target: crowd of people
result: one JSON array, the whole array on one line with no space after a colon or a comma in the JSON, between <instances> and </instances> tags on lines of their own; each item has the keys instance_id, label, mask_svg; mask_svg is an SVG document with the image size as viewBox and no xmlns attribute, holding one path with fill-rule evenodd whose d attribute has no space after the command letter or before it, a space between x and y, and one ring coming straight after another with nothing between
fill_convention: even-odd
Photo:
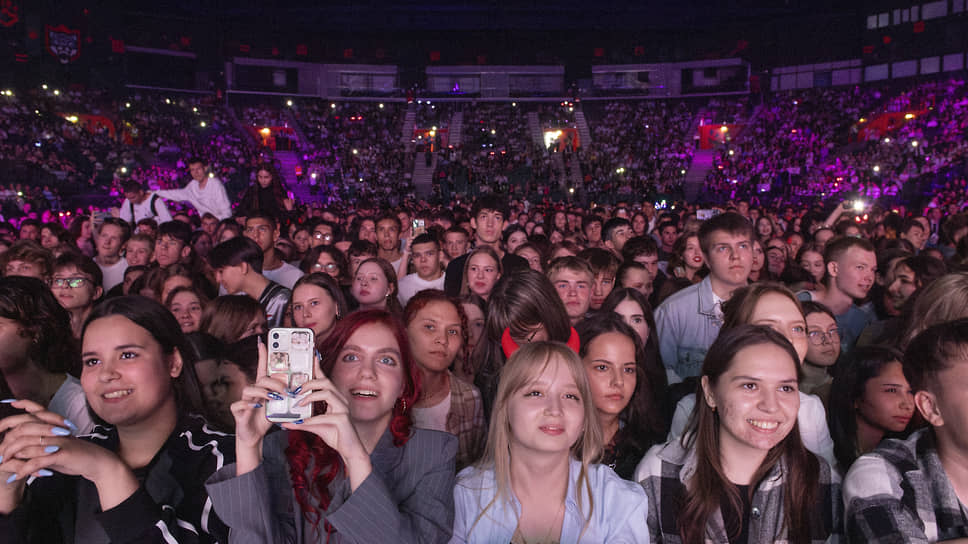
<instances>
[{"instance_id":1,"label":"crowd of people","mask_svg":"<svg viewBox=\"0 0 968 544\"><path fill-rule=\"evenodd\" d=\"M960 495L964 455L961 401L968 333L968 194L952 190L944 206L857 209L852 202L766 208L738 198L707 214L695 204L663 211L641 198L588 208L486 195L450 206L357 204L305 209L289 199L275 165L263 162L247 174L256 181L240 199L230 196L203 156L183 159L182 188L154 189L127 178L114 214L77 215L68 229L56 218L0 224L0 377L0 479L0 540L15 542L165 541L232 542L418 541L423 542L720 542L926 541L968 536ZM310 370L294 370L298 348Z\"/></svg>"},{"instance_id":2,"label":"crowd of people","mask_svg":"<svg viewBox=\"0 0 968 544\"><path fill-rule=\"evenodd\" d=\"M754 109L746 101L717 99L702 105L654 101L586 106L594 139L588 146L541 149L529 141L528 112L545 124L573 130L572 106L465 105L458 144L438 149L438 203L414 198L400 104L296 102L289 113L266 106L239 111L266 123L295 121L302 134L303 179L323 192L315 203L294 200L271 154L234 129L233 113L206 98L173 100L151 95L119 101L72 91L0 98L0 151L55 178L74 165L59 181L100 187L110 204L62 213L40 211L50 198L34 184L5 187L0 249L0 542L368 542L934 542L968 537L964 388L968 375L968 198L963 174L965 85L957 80L921 82L889 95L865 87L778 95ZM707 120L748 125L722 148L700 201L656 206L655 194L675 195L695 150L690 127ZM125 144L81 123L34 112L61 102L95 113L120 110ZM569 166L583 172L581 191L598 203L547 198ZM857 130L861 116L916 111L886 134ZM418 110L418 124L450 120L458 105ZM475 194L455 194L459 175Z\"/></svg>"}]
</instances>

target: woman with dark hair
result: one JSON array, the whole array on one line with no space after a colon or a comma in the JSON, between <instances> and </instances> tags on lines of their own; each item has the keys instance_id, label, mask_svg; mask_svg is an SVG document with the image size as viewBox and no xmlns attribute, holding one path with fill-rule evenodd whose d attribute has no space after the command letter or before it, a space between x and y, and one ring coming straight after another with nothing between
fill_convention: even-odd
<instances>
[{"instance_id":1,"label":"woman with dark hair","mask_svg":"<svg viewBox=\"0 0 968 544\"><path fill-rule=\"evenodd\" d=\"M494 249L488 246L481 246L470 252L465 262L460 290L460 295L476 294L487 301L504 272L502 261Z\"/></svg>"},{"instance_id":2,"label":"woman with dark hair","mask_svg":"<svg viewBox=\"0 0 968 544\"><path fill-rule=\"evenodd\" d=\"M43 224L40 230L40 243L42 247L49 250L56 255L65 249L69 249L75 246L75 242L73 237L69 231L59 222L55 220Z\"/></svg>"},{"instance_id":3,"label":"woman with dark hair","mask_svg":"<svg viewBox=\"0 0 968 544\"><path fill-rule=\"evenodd\" d=\"M302 277L294 285L288 307L292 314L294 326L308 328L313 330L317 349L322 344L338 321L349 313L348 308L341 289L334 279L326 273L316 272Z\"/></svg>"},{"instance_id":4,"label":"woman with dark hair","mask_svg":"<svg viewBox=\"0 0 968 544\"><path fill-rule=\"evenodd\" d=\"M839 478L826 462L804 448L797 425L799 361L797 352L783 335L765 326L743 325L723 331L711 346L704 361L697 396L702 396L682 438L652 448L636 469L635 479L643 484L648 498L648 524L652 543L677 542L688 544L707 542L760 542L821 543L842 533L842 509Z\"/></svg>"},{"instance_id":5,"label":"woman with dark hair","mask_svg":"<svg viewBox=\"0 0 968 544\"><path fill-rule=\"evenodd\" d=\"M461 361L465 356L462 348L467 338L467 320L457 300L447 296L442 290L427 289L419 292L410 299L403 314L414 360L420 371L421 379L421 395L414 408L414 422L417 427L448 432L458 437L458 451L456 465L459 470L477 460L482 449L486 431L480 392L474 385L451 372L450 367L462 366Z\"/></svg>"},{"instance_id":6,"label":"woman with dark hair","mask_svg":"<svg viewBox=\"0 0 968 544\"><path fill-rule=\"evenodd\" d=\"M520 246L528 242L528 234L523 226L516 224L508 227L503 231L502 238L505 250L510 253L515 253L515 250Z\"/></svg>"},{"instance_id":7,"label":"woman with dark hair","mask_svg":"<svg viewBox=\"0 0 968 544\"><path fill-rule=\"evenodd\" d=\"M610 466L623 478L631 479L635 466L651 446L664 441L667 430L661 403L652 394L655 389L645 368L645 356L638 334L629 327L617 313L601 312L593 318L584 320L576 327L581 341L579 353L591 386L592 399L603 433L604 453L601 462Z\"/></svg>"},{"instance_id":8,"label":"woman with dark hair","mask_svg":"<svg viewBox=\"0 0 968 544\"><path fill-rule=\"evenodd\" d=\"M316 272L322 272L328 274L341 285L349 285L348 272L348 266L345 255L332 245L321 245L310 249L300 264L300 269L306 274L310 274Z\"/></svg>"},{"instance_id":9,"label":"woman with dark hair","mask_svg":"<svg viewBox=\"0 0 968 544\"><path fill-rule=\"evenodd\" d=\"M0 420L0 431L7 431L0 446L0 475L8 484L0 487L0 532L6 540L20 542L225 542L228 538L228 528L212 513L203 482L224 463L235 460L230 436L208 430L204 417L200 392L194 373L192 352L174 317L160 304L136 295L109 299L95 308L82 330L82 371L80 381L91 410L109 426L96 428L96 432L82 439L73 436L77 431L62 417L29 400L16 400L12 405L28 412ZM38 477L24 494L24 483L30 475Z\"/></svg>"},{"instance_id":10,"label":"woman with dark hair","mask_svg":"<svg viewBox=\"0 0 968 544\"><path fill-rule=\"evenodd\" d=\"M225 466L209 480L208 487L216 511L232 529L234 539L253 542L327 542L334 533L340 542L446 542L451 533L456 438L446 433L413 428L411 411L420 394L419 373L411 357L407 336L400 321L388 311L358 311L339 321L322 348L315 378L290 391L285 383L266 375L266 348L260 344L258 381L244 390L242 399L231 406L236 420L237 463ZM286 395L297 396L300 404L315 405L314 415L303 421L282 424L284 431L270 434L264 406L268 400Z\"/></svg>"},{"instance_id":11,"label":"woman with dark hair","mask_svg":"<svg viewBox=\"0 0 968 544\"><path fill-rule=\"evenodd\" d=\"M670 409L667 405L669 395L668 390L669 383L667 370L662 362L658 344L654 314L647 298L638 291L630 288L615 288L605 300L600 311L616 313L637 334L642 350L641 367L647 376L653 401L661 409L663 425L667 429Z\"/></svg>"},{"instance_id":12,"label":"woman with dark hair","mask_svg":"<svg viewBox=\"0 0 968 544\"><path fill-rule=\"evenodd\" d=\"M76 215L71 222L69 227L70 235L74 238L76 245L83 255L93 257L95 253L93 238L93 232L91 226L91 219L89 215Z\"/></svg>"},{"instance_id":13,"label":"woman with dark hair","mask_svg":"<svg viewBox=\"0 0 968 544\"><path fill-rule=\"evenodd\" d=\"M66 417L85 433L93 429L94 423L89 413L80 383L74 375L79 372L76 362L78 353L75 339L64 331L71 331L70 316L41 281L34 278L13 276L0 279L0 375L13 398L31 400L46 407L51 411Z\"/></svg>"},{"instance_id":14,"label":"woman with dark hair","mask_svg":"<svg viewBox=\"0 0 968 544\"><path fill-rule=\"evenodd\" d=\"M828 421L835 446L834 451L841 473L845 473L858 457L873 450L884 438L899 438L908 426L915 409L913 392L902 370L902 353L893 348L878 346L859 347L850 353L850 362L842 366L831 387Z\"/></svg>"},{"instance_id":15,"label":"woman with dark hair","mask_svg":"<svg viewBox=\"0 0 968 544\"><path fill-rule=\"evenodd\" d=\"M488 303L484 334L471 356L474 370L474 383L482 393L485 418L489 417L501 369L511 353L523 344L544 340L575 343L578 339L577 333L572 328L563 303L550 281L542 274L526 269L503 276L497 283Z\"/></svg>"},{"instance_id":16,"label":"woman with dark hair","mask_svg":"<svg viewBox=\"0 0 968 544\"><path fill-rule=\"evenodd\" d=\"M459 362L462 363L454 365L454 370L457 375L469 381L474 381L474 369L472 355L484 334L486 319L486 311L487 303L478 295L471 293L460 297L459 300L462 311L466 318L467 338L465 342Z\"/></svg>"},{"instance_id":17,"label":"woman with dark hair","mask_svg":"<svg viewBox=\"0 0 968 544\"><path fill-rule=\"evenodd\" d=\"M293 207L292 201L286 197L286 191L282 177L274 166L269 163L262 163L256 169L256 182L248 187L243 195L235 212L238 215L247 217L253 215L268 215L281 221L284 217Z\"/></svg>"},{"instance_id":18,"label":"woman with dark hair","mask_svg":"<svg viewBox=\"0 0 968 544\"><path fill-rule=\"evenodd\" d=\"M666 269L671 277L688 279L692 283L698 283L709 272L706 268L699 242L699 237L695 234L688 233L679 237L673 245L673 250Z\"/></svg>"},{"instance_id":19,"label":"woman with dark hair","mask_svg":"<svg viewBox=\"0 0 968 544\"><path fill-rule=\"evenodd\" d=\"M209 299L192 287L186 286L178 286L171 290L165 299L165 305L177 319L182 331L186 334L200 330L201 322L205 309L209 304Z\"/></svg>"}]
</instances>

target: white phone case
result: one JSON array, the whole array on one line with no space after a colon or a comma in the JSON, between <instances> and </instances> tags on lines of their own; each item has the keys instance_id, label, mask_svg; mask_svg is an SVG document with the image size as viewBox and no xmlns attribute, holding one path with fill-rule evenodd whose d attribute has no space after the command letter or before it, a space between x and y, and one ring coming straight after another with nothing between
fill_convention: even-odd
<instances>
[{"instance_id":1,"label":"white phone case","mask_svg":"<svg viewBox=\"0 0 968 544\"><path fill-rule=\"evenodd\" d=\"M267 374L285 382L289 391L295 390L313 377L313 356L315 349L313 330L305 328L274 328L269 331L268 340L268 357ZM312 405L295 406L297 399L286 395L282 400L268 400L266 408L266 418L272 422L280 423L308 419L312 414Z\"/></svg>"}]
</instances>

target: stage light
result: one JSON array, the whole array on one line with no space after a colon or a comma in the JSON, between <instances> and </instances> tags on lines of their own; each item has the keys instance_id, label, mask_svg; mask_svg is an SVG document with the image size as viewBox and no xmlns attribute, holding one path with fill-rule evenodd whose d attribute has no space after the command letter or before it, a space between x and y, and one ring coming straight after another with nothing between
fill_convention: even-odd
<instances>
[{"instance_id":1,"label":"stage light","mask_svg":"<svg viewBox=\"0 0 968 544\"><path fill-rule=\"evenodd\" d=\"M311 173L310 177L315 180L316 178L317 180L317 174L318 173L315 172Z\"/></svg>"},{"instance_id":2,"label":"stage light","mask_svg":"<svg viewBox=\"0 0 968 544\"><path fill-rule=\"evenodd\" d=\"M48 88L47 84L42 84L42 86L41 86L43 90L47 90Z\"/></svg>"},{"instance_id":3,"label":"stage light","mask_svg":"<svg viewBox=\"0 0 968 544\"><path fill-rule=\"evenodd\" d=\"M916 147L918 146L918 142L916 140L911 142L912 147Z\"/></svg>"},{"instance_id":4,"label":"stage light","mask_svg":"<svg viewBox=\"0 0 968 544\"><path fill-rule=\"evenodd\" d=\"M293 102L292 100L288 100L287 99L286 104L288 107L292 107L293 106Z\"/></svg>"},{"instance_id":5,"label":"stage light","mask_svg":"<svg viewBox=\"0 0 968 544\"><path fill-rule=\"evenodd\" d=\"M201 121L200 124L201 127L204 128L207 126L205 121Z\"/></svg>"},{"instance_id":6,"label":"stage light","mask_svg":"<svg viewBox=\"0 0 968 544\"><path fill-rule=\"evenodd\" d=\"M570 187L569 189L569 193L573 195L575 190L574 187Z\"/></svg>"},{"instance_id":7,"label":"stage light","mask_svg":"<svg viewBox=\"0 0 968 544\"><path fill-rule=\"evenodd\" d=\"M493 135L497 134L495 129L491 129L490 133Z\"/></svg>"},{"instance_id":8,"label":"stage light","mask_svg":"<svg viewBox=\"0 0 968 544\"><path fill-rule=\"evenodd\" d=\"M516 102L512 102L512 107L516 107Z\"/></svg>"},{"instance_id":9,"label":"stage light","mask_svg":"<svg viewBox=\"0 0 968 544\"><path fill-rule=\"evenodd\" d=\"M682 169L681 172L682 175L685 175L686 174L686 170L684 169Z\"/></svg>"},{"instance_id":10,"label":"stage light","mask_svg":"<svg viewBox=\"0 0 968 544\"><path fill-rule=\"evenodd\" d=\"M383 109L385 104L381 103L377 106L381 109Z\"/></svg>"},{"instance_id":11,"label":"stage light","mask_svg":"<svg viewBox=\"0 0 968 544\"><path fill-rule=\"evenodd\" d=\"M66 117L66 120L72 123L76 123L78 122L78 118L76 115L73 115Z\"/></svg>"},{"instance_id":12,"label":"stage light","mask_svg":"<svg viewBox=\"0 0 968 544\"><path fill-rule=\"evenodd\" d=\"M59 90L55 89L53 92L53 93L55 96L59 96L60 92Z\"/></svg>"},{"instance_id":13,"label":"stage light","mask_svg":"<svg viewBox=\"0 0 968 544\"><path fill-rule=\"evenodd\" d=\"M906 114L905 114L904 118L907 120L913 119L915 116L914 114L910 113Z\"/></svg>"},{"instance_id":14,"label":"stage light","mask_svg":"<svg viewBox=\"0 0 968 544\"><path fill-rule=\"evenodd\" d=\"M888 137L885 137L883 141L885 144L889 144L891 141L892 140Z\"/></svg>"},{"instance_id":15,"label":"stage light","mask_svg":"<svg viewBox=\"0 0 968 544\"><path fill-rule=\"evenodd\" d=\"M22 191L18 191L17 194L18 197L22 197L23 196L23 192Z\"/></svg>"},{"instance_id":16,"label":"stage light","mask_svg":"<svg viewBox=\"0 0 968 544\"><path fill-rule=\"evenodd\" d=\"M120 168L120 172L123 174L126 174L127 172L127 168L123 166Z\"/></svg>"},{"instance_id":17,"label":"stage light","mask_svg":"<svg viewBox=\"0 0 968 544\"><path fill-rule=\"evenodd\" d=\"M168 98L166 98L165 101L165 103L169 105L171 104L171 100Z\"/></svg>"},{"instance_id":18,"label":"stage light","mask_svg":"<svg viewBox=\"0 0 968 544\"><path fill-rule=\"evenodd\" d=\"M126 108L130 108L131 106L130 102L126 102L125 105Z\"/></svg>"},{"instance_id":19,"label":"stage light","mask_svg":"<svg viewBox=\"0 0 968 544\"><path fill-rule=\"evenodd\" d=\"M271 130L267 127L265 127L261 129L260 132L263 136L268 136L271 134Z\"/></svg>"},{"instance_id":20,"label":"stage light","mask_svg":"<svg viewBox=\"0 0 968 544\"><path fill-rule=\"evenodd\" d=\"M728 152L729 157L734 155L734 150L730 149Z\"/></svg>"},{"instance_id":21,"label":"stage light","mask_svg":"<svg viewBox=\"0 0 968 544\"><path fill-rule=\"evenodd\" d=\"M336 104L335 103L331 103L331 106L330 104L331 109L335 109L336 108Z\"/></svg>"},{"instance_id":22,"label":"stage light","mask_svg":"<svg viewBox=\"0 0 968 544\"><path fill-rule=\"evenodd\" d=\"M873 171L876 173L878 173L880 171L880 167L877 165L876 165L873 167Z\"/></svg>"},{"instance_id":23,"label":"stage light","mask_svg":"<svg viewBox=\"0 0 968 544\"><path fill-rule=\"evenodd\" d=\"M353 155L357 155L358 154L358 150L356 149L352 149L352 153Z\"/></svg>"},{"instance_id":24,"label":"stage light","mask_svg":"<svg viewBox=\"0 0 968 544\"><path fill-rule=\"evenodd\" d=\"M865 123L867 121L865 117L864 119L863 117L859 119L859 123Z\"/></svg>"},{"instance_id":25,"label":"stage light","mask_svg":"<svg viewBox=\"0 0 968 544\"><path fill-rule=\"evenodd\" d=\"M574 112L574 108L573 107L569 107L569 112Z\"/></svg>"},{"instance_id":26,"label":"stage light","mask_svg":"<svg viewBox=\"0 0 968 544\"><path fill-rule=\"evenodd\" d=\"M437 126L432 126L431 131L435 131L437 130Z\"/></svg>"},{"instance_id":27,"label":"stage light","mask_svg":"<svg viewBox=\"0 0 968 544\"><path fill-rule=\"evenodd\" d=\"M728 131L728 127L726 126L721 126L720 129L720 131L725 133L726 132Z\"/></svg>"},{"instance_id":28,"label":"stage light","mask_svg":"<svg viewBox=\"0 0 968 544\"><path fill-rule=\"evenodd\" d=\"M214 178L214 173L211 173L211 171L208 175L209 178Z\"/></svg>"}]
</instances>

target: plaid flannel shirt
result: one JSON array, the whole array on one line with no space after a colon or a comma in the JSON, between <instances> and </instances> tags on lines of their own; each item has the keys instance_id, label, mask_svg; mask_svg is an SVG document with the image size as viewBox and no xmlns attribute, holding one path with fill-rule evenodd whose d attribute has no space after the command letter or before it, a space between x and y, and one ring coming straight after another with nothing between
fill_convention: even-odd
<instances>
[{"instance_id":1,"label":"plaid flannel shirt","mask_svg":"<svg viewBox=\"0 0 968 544\"><path fill-rule=\"evenodd\" d=\"M458 452L456 460L456 467L458 471L476 461L479 457L483 449L486 433L481 395L479 391L475 386L451 373L450 379L451 395L451 406L446 421L446 431L458 437Z\"/></svg>"},{"instance_id":2,"label":"plaid flannel shirt","mask_svg":"<svg viewBox=\"0 0 968 544\"><path fill-rule=\"evenodd\" d=\"M695 472L697 461L694 449L686 451L677 439L665 444L652 447L636 469L635 478L645 488L649 509L647 520L651 542L678 544L682 542L678 527L678 517L686 492L686 484ZM784 543L789 541L784 526L784 499L786 462L781 460L761 481L753 494L749 519L749 542L762 543ZM839 477L822 458L817 457L820 467L818 478L819 494L811 530L811 543L839 543L842 523L842 508ZM721 511L717 511L709 521L705 539L706 543L729 544Z\"/></svg>"},{"instance_id":3,"label":"plaid flannel shirt","mask_svg":"<svg viewBox=\"0 0 968 544\"><path fill-rule=\"evenodd\" d=\"M930 543L968 536L968 517L951 484L939 459L933 429L928 428L914 433L905 440L893 439L885 440L872 452L862 456L852 465L844 481L844 501L846 505L846 534L849 542L881 543Z\"/></svg>"}]
</instances>

